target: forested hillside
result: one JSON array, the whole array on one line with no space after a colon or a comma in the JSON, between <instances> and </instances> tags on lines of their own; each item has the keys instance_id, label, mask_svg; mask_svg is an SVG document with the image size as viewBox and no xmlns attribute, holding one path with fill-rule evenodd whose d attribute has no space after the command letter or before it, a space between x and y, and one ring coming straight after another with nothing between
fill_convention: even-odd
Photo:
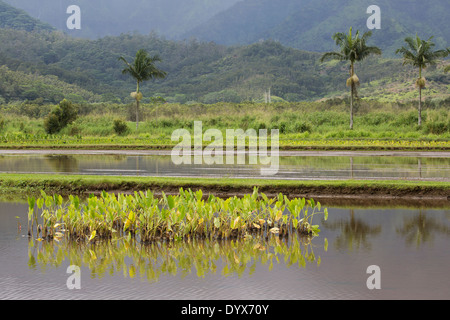
<instances>
[{"instance_id":1,"label":"forested hillside","mask_svg":"<svg viewBox=\"0 0 450 320\"><path fill-rule=\"evenodd\" d=\"M334 43L331 39L331 35L336 32L346 32L351 25L355 29L367 31L366 21L370 16L367 12L367 8L372 5L378 5L381 10L381 29L373 31L372 43L382 48L385 53L392 56L405 37L417 33L424 37L435 36L435 42L439 48L446 47L450 41L450 27L449 21L450 3L446 0L435 0L428 2L417 0L333 0L245 0L218 14L205 23L188 32L186 36L195 36L202 40L213 41L226 45L241 44L249 44L262 39L272 39L280 41L284 45L310 51L327 51L334 48Z\"/></svg>"},{"instance_id":2,"label":"forested hillside","mask_svg":"<svg viewBox=\"0 0 450 320\"><path fill-rule=\"evenodd\" d=\"M195 41L179 42L166 40L154 35L125 34L118 37L108 37L97 40L75 39L57 32L49 33L31 33L20 30L0 29L0 64L6 67L0 75L1 79L0 94L5 101L31 99L38 94L50 102L58 102L59 94L46 94L38 84L41 80L24 84L13 80L21 77L12 77L11 72L19 72L44 76L56 76L61 88L66 86L61 83L73 85L90 93L69 91L77 95L77 100L99 98L108 101L128 101L130 92L135 89L134 81L121 73L123 65L117 58L123 56L131 60L139 49L144 48L152 54L159 54L163 61L157 66L168 73L167 79L147 82L142 88L145 98L148 99L152 96L161 96L168 101L184 102L193 101L212 103L219 101L237 102L247 100L262 100L265 91L271 90L272 95L289 101L314 100L348 93L345 83L348 72L346 63L319 63L320 54L285 47L275 41L267 41L247 46L233 47L226 47L212 43L203 43ZM362 84L361 90L369 96L378 89L386 91L394 80L401 81L402 90L411 91L403 86L405 80L413 81L412 69L403 66L400 59L373 58L357 65L357 72ZM450 75L444 73L441 65L428 71L427 77L432 76L430 86L433 90L431 97L441 97L448 89ZM371 90L363 91L369 85ZM9 73L9 79L3 78Z\"/></svg>"},{"instance_id":3,"label":"forested hillside","mask_svg":"<svg viewBox=\"0 0 450 320\"><path fill-rule=\"evenodd\" d=\"M75 38L58 31L49 31L36 20L29 17L24 12L3 4L1 13L14 23L0 29L0 104L23 100L57 103L65 96L75 102L96 102L100 101L131 102L130 92L135 91L135 82L121 73L124 64L117 59L122 56L131 61L139 49L143 48L151 54L157 54L163 59L157 66L168 73L166 79L146 82L142 87L145 102L159 96L167 101L184 103L194 101L205 103L253 101L264 101L264 94L270 90L272 101L284 100L297 101L349 96L346 84L348 64L335 62L319 63L321 54L291 48L272 40L258 42L250 45L229 47L211 42L200 42L194 39L182 41L168 40L156 34L142 35L138 33L130 33L93 40ZM379 57L372 57L364 62L356 65L357 73L361 81L360 97L403 101L417 99L414 84L415 71L411 68L402 66L402 60ZM444 73L443 66L449 63L444 62L425 71L428 87L424 93L428 99L447 99L450 82L450 73ZM36 28L29 30L30 21L35 23Z\"/></svg>"},{"instance_id":4,"label":"forested hillside","mask_svg":"<svg viewBox=\"0 0 450 320\"><path fill-rule=\"evenodd\" d=\"M16 8L7 4L0 0L0 28L6 28L19 29L28 31L32 31L53 30L54 28L48 24L44 23L37 19L31 17L24 11Z\"/></svg>"}]
</instances>

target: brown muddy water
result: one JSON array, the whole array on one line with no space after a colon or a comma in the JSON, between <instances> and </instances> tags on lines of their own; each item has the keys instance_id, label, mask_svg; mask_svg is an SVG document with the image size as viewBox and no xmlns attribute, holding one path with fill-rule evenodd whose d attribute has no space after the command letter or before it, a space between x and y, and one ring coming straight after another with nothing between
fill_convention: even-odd
<instances>
[{"instance_id":1,"label":"brown muddy water","mask_svg":"<svg viewBox=\"0 0 450 320\"><path fill-rule=\"evenodd\" d=\"M237 159L231 164L217 164L213 165L201 164L187 164L175 165L172 160L169 151L107 151L59 150L55 151L37 150L0 150L0 173L25 173L62 174L140 176L172 177L253 178L296 180L345 179L384 179L393 180L397 179L420 180L450 181L450 153L446 152L294 152L280 152L279 167L277 174L270 176L261 176L261 169L270 167L262 164L250 165L247 156L245 164L237 164Z\"/></svg>"},{"instance_id":2,"label":"brown muddy water","mask_svg":"<svg viewBox=\"0 0 450 320\"><path fill-rule=\"evenodd\" d=\"M284 242L271 237L267 242L257 239L235 242L201 242L168 244L161 243L150 246L142 246L138 243L114 242L107 245L97 244L73 245L66 243L30 241L27 236L27 204L22 202L12 202L2 201L0 205L0 299L113 299L242 300L353 299L450 299L448 267L450 263L450 206L435 208L396 207L394 203L388 203L391 208L375 207L328 207L329 217L327 221L315 220L321 227L320 235L312 239ZM374 265L380 268L380 289L369 290L367 281L371 274L367 273L368 267ZM67 282L72 273L66 273L70 265L80 266L80 289L68 289ZM18 222L22 225L19 231Z\"/></svg>"}]
</instances>

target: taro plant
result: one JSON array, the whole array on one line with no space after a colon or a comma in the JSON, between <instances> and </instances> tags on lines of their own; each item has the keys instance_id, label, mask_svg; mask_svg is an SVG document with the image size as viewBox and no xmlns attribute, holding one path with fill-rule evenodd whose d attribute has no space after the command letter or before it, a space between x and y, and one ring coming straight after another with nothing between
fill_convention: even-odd
<instances>
[{"instance_id":1,"label":"taro plant","mask_svg":"<svg viewBox=\"0 0 450 320\"><path fill-rule=\"evenodd\" d=\"M206 198L201 190L195 191L180 189L179 195L167 195L163 192L161 197L157 198L152 192L136 192L132 195L102 193L98 196L91 196L82 203L78 196L70 196L65 203L60 195L48 196L43 191L39 199L29 198L29 229L35 227L39 236L43 239L53 239L66 234L69 239L94 242L104 239L112 239L115 235L130 238L139 238L142 243L149 243L161 240L176 241L187 239L243 239L254 236L267 237L274 235L284 238L296 234L314 236L320 232L319 226L313 224L313 217L321 211L321 205L312 199L289 199L281 193L276 198L270 199L255 188L252 194L224 199L210 195ZM33 210L36 202L40 211L42 224L38 224L37 211ZM326 208L323 212L325 220L328 214Z\"/></svg>"}]
</instances>

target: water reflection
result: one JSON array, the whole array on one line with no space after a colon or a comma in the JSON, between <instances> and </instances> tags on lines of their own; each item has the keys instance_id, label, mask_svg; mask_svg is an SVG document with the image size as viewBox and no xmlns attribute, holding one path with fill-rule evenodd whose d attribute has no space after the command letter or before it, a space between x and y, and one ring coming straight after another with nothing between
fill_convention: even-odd
<instances>
[{"instance_id":1,"label":"water reflection","mask_svg":"<svg viewBox=\"0 0 450 320\"><path fill-rule=\"evenodd\" d=\"M125 277L133 278L138 275L150 282L156 282L161 275L184 276L195 272L198 277L203 278L208 274L214 274L219 273L223 276L237 275L241 276L245 273L252 275L258 263L267 266L268 270L272 270L274 263L284 262L287 267L296 266L303 268L309 263L321 264L321 257L314 254L314 246L311 237L292 237L288 240L272 236L265 240L257 238L248 238L244 240L230 241L213 241L192 239L188 241L168 242L155 242L151 244L140 244L131 239L120 238L114 241L104 241L95 243L66 241L58 242L29 240L28 255L28 265L31 270L39 268L44 272L51 267L58 267L67 259L71 265L87 266L91 272L91 278L101 278L106 274L112 275L121 274ZM326 241L323 245L328 246Z\"/></svg>"},{"instance_id":2,"label":"water reflection","mask_svg":"<svg viewBox=\"0 0 450 320\"><path fill-rule=\"evenodd\" d=\"M419 209L419 213L411 217L406 217L404 218L402 227L397 227L396 231L400 236L404 237L407 246L411 246L415 244L416 248L420 247L426 243L432 243L436 235L450 235L450 228L442 223L438 223L436 219L425 214L422 209Z\"/></svg>"},{"instance_id":3,"label":"water reflection","mask_svg":"<svg viewBox=\"0 0 450 320\"><path fill-rule=\"evenodd\" d=\"M365 250L371 250L371 238L380 235L382 230L381 225L377 224L375 225L367 223L360 218L355 217L354 209L350 209L350 214L348 218L330 223L326 221L323 222L324 226L325 227L331 230L339 230L340 234L336 238L333 244L336 249L342 250L346 249L350 251L357 250L361 248Z\"/></svg>"},{"instance_id":4,"label":"water reflection","mask_svg":"<svg viewBox=\"0 0 450 320\"><path fill-rule=\"evenodd\" d=\"M71 242L29 242L26 235L27 207L26 199L18 203L16 198L14 202L0 201L0 298L39 299L134 299L238 299L449 299L448 279L449 251L450 206L399 207L393 202L386 202L382 205L365 205L327 206L329 210L329 221L319 221L321 231L318 237L308 240L298 239L298 245L289 240L251 238L237 242L225 241L158 242L143 246L135 242L127 242L122 239L107 243L103 242L78 244ZM366 289L367 267L374 264L382 268L382 290L376 292ZM82 291L68 290L65 284L69 275L66 271L70 264L76 264L82 267ZM18 218L23 226L18 235ZM325 236L328 240L328 249L325 253ZM368 231L368 235L361 235L362 230Z\"/></svg>"},{"instance_id":5,"label":"water reflection","mask_svg":"<svg viewBox=\"0 0 450 320\"><path fill-rule=\"evenodd\" d=\"M78 172L79 170L78 162L77 158L74 157L69 155L48 155L44 157L46 158L45 159L48 164L53 170L54 172L59 173L65 173Z\"/></svg>"},{"instance_id":6,"label":"water reflection","mask_svg":"<svg viewBox=\"0 0 450 320\"><path fill-rule=\"evenodd\" d=\"M261 165L243 165L176 165L172 162L170 154L127 155L121 154L60 154L56 153L52 154L0 154L0 172L18 172L87 174L106 175L172 176L251 177L260 176ZM276 178L289 179L356 179L360 178L371 179L387 178L398 179L402 178L423 179L450 180L450 157L445 155L439 156L366 156L362 155L354 156L347 155L329 156L304 155L298 156L280 154L280 168Z\"/></svg>"}]
</instances>

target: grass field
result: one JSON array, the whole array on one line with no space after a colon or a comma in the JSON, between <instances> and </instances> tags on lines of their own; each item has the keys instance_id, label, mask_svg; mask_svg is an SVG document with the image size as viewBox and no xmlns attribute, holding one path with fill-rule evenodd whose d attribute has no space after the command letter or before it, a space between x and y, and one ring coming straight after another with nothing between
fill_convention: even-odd
<instances>
[{"instance_id":1,"label":"grass field","mask_svg":"<svg viewBox=\"0 0 450 320\"><path fill-rule=\"evenodd\" d=\"M108 191L134 192L140 190L146 190L172 192L178 192L179 188L190 189L202 189L204 193L213 192L217 194L226 194L230 193L237 194L251 193L254 187L258 187L261 192L275 195L281 192L290 195L302 195L309 194L326 195L339 197L347 195L364 196L384 196L395 197L410 196L446 198L450 193L450 182L414 181L399 180L391 181L369 180L322 180L314 181L288 180L238 179L225 178L221 179L209 178L121 177L73 175L16 174L1 174L0 179L0 194L27 194L38 193L42 190L49 192L55 192L63 194L86 194L95 192Z\"/></svg>"},{"instance_id":2,"label":"grass field","mask_svg":"<svg viewBox=\"0 0 450 320\"><path fill-rule=\"evenodd\" d=\"M65 128L59 134L47 135L44 128L44 116L34 117L27 116L24 108L14 107L4 108L0 121L0 148L79 148L88 149L93 147L104 149L108 148L163 149L171 148L179 142L170 140L175 129L186 129L193 133L194 121L202 121L203 132L212 128L222 130L224 137L226 129L253 129L257 131L263 129L278 129L280 133L280 149L312 149L323 150L340 149L355 150L359 149L380 150L450 150L450 113L447 105L426 109L423 113L423 126L417 127L417 112L414 105L389 104L370 101L360 101L355 116L354 130L348 130L349 117L347 104L343 101L334 103L328 102L277 103L268 104L246 103L242 104L220 103L212 105L194 104L190 105L174 104L163 104L143 105L141 112L141 120L138 131L133 118L133 106L101 104L97 105L81 106L77 120ZM114 122L117 118L126 122L126 132L119 134L114 129Z\"/></svg>"}]
</instances>

